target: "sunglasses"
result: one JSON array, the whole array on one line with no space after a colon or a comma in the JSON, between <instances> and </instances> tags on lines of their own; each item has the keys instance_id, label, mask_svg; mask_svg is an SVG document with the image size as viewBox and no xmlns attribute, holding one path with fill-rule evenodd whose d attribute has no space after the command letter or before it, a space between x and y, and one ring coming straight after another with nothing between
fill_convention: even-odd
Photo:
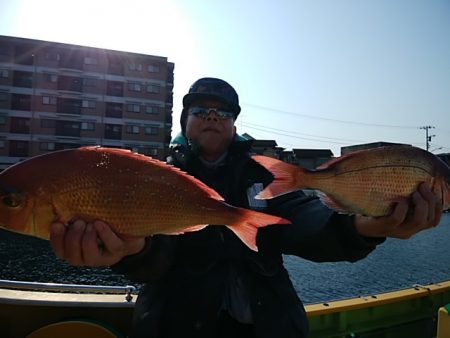
<instances>
[{"instance_id":1,"label":"sunglasses","mask_svg":"<svg viewBox=\"0 0 450 338\"><path fill-rule=\"evenodd\" d=\"M232 118L236 117L234 112L221 109L214 108L198 107L200 106L196 107L193 107L188 110L189 114L193 115L200 118L206 119L211 113L213 111L218 118L223 120Z\"/></svg>"}]
</instances>

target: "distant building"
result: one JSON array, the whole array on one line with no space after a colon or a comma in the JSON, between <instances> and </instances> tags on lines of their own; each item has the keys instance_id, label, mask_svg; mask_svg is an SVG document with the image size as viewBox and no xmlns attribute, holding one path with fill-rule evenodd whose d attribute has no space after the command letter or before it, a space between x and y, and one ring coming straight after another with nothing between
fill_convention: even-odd
<instances>
[{"instance_id":1,"label":"distant building","mask_svg":"<svg viewBox=\"0 0 450 338\"><path fill-rule=\"evenodd\" d=\"M275 158L279 159L281 153L284 149L285 148L279 147L278 148L277 142L274 140L259 140L254 138L250 135L246 133L245 133L241 136L249 140L253 140L252 147L253 152L257 154Z\"/></svg>"},{"instance_id":2,"label":"distant building","mask_svg":"<svg viewBox=\"0 0 450 338\"><path fill-rule=\"evenodd\" d=\"M333 158L333 154L331 150L327 149L293 149L292 151L294 155L295 160L295 164L303 168L310 169L314 169Z\"/></svg>"},{"instance_id":3,"label":"distant building","mask_svg":"<svg viewBox=\"0 0 450 338\"><path fill-rule=\"evenodd\" d=\"M280 157L279 159L285 162L297 165L297 160L293 151L291 150L287 151L286 149L285 151L281 152Z\"/></svg>"},{"instance_id":4,"label":"distant building","mask_svg":"<svg viewBox=\"0 0 450 338\"><path fill-rule=\"evenodd\" d=\"M98 145L125 148L161 159L167 155L171 136L172 120L174 64L169 62L163 57L28 39L0 36L0 169L25 158L51 151L88 145Z\"/></svg>"},{"instance_id":5,"label":"distant building","mask_svg":"<svg viewBox=\"0 0 450 338\"><path fill-rule=\"evenodd\" d=\"M333 158L333 154L331 150L327 149L294 149L291 151L287 151L283 148L278 146L275 140L259 140L246 133L245 132L242 136L247 139L253 141L252 148L254 153L279 159L285 162L298 165L304 168L313 169L329 160Z\"/></svg>"},{"instance_id":6,"label":"distant building","mask_svg":"<svg viewBox=\"0 0 450 338\"><path fill-rule=\"evenodd\" d=\"M344 155L351 152L368 149L379 147L387 146L404 145L408 145L406 144L396 143L384 142L380 141L380 142L369 143L356 145L341 147L341 155Z\"/></svg>"}]
</instances>

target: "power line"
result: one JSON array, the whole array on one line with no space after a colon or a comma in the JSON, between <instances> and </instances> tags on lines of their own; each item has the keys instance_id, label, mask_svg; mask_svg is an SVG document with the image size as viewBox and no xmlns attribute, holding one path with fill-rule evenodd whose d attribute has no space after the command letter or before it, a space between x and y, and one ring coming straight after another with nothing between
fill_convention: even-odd
<instances>
[{"instance_id":1,"label":"power line","mask_svg":"<svg viewBox=\"0 0 450 338\"><path fill-rule=\"evenodd\" d=\"M314 141L324 143L332 143L341 145L346 143L329 141L324 140L314 139L296 136L286 134L282 133L275 132L271 132L271 133L283 136L299 139L303 140ZM265 132L270 132L267 130L255 127L248 127L248 128L257 130Z\"/></svg>"},{"instance_id":2,"label":"power line","mask_svg":"<svg viewBox=\"0 0 450 338\"><path fill-rule=\"evenodd\" d=\"M239 123L247 128L259 131L303 140L342 145L355 142L365 142L364 140L360 140L336 138L327 137L318 135L314 135L302 133L300 135L308 136L310 137L301 137L298 132L295 132L282 129L278 129L256 124L245 122L241 119ZM268 111L274 111L274 112L312 119L322 120L334 122L374 127L397 128L413 130L414 129L425 129L427 134L426 137L426 147L428 151L431 146L431 139L437 135L429 135L427 131L435 126L424 126L420 127L416 126L400 126L396 125L374 124L352 121L333 119L286 111L247 103L242 103L245 105ZM439 127L435 129L441 131L447 134L450 132ZM450 149L449 147L440 145L438 149ZM414 146L419 146L422 144L415 141ZM437 146L434 143L433 146Z\"/></svg>"},{"instance_id":3,"label":"power line","mask_svg":"<svg viewBox=\"0 0 450 338\"><path fill-rule=\"evenodd\" d=\"M330 143L340 145L345 145L353 143L362 143L367 142L367 140L355 139L333 138L324 136L308 134L304 133L300 133L287 130L269 127L263 125L246 122L241 119L238 124L242 127L265 133L273 134L292 138L297 139L316 142L325 143ZM450 148L430 143L433 147L439 147L439 149L450 149ZM424 144L421 142L414 142L410 144L418 147ZM256 134L262 137L266 137L259 133ZM303 137L298 135L310 136L308 137Z\"/></svg>"},{"instance_id":4,"label":"power line","mask_svg":"<svg viewBox=\"0 0 450 338\"><path fill-rule=\"evenodd\" d=\"M408 129L416 129L419 127L415 126L393 125L380 124L360 122L356 121L342 120L322 117L318 116L314 116L306 114L298 113L277 109L262 106L249 103L241 103L243 105L269 111L300 117L311 119L320 120L338 123L351 124L369 127L393 128Z\"/></svg>"},{"instance_id":5,"label":"power line","mask_svg":"<svg viewBox=\"0 0 450 338\"><path fill-rule=\"evenodd\" d=\"M277 135L286 136L299 139L314 141L327 142L338 144L346 144L350 142L362 142L361 140L334 138L317 135L307 134L284 130L265 126L246 122L241 120L240 124L248 128L265 132L269 132ZM301 137L297 135L303 135L308 136L313 138Z\"/></svg>"}]
</instances>

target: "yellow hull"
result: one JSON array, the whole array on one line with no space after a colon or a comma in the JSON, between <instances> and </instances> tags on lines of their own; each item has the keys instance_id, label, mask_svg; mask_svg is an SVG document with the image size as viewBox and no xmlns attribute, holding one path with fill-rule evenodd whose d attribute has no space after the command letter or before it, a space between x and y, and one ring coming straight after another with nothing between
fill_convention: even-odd
<instances>
[{"instance_id":1,"label":"yellow hull","mask_svg":"<svg viewBox=\"0 0 450 338\"><path fill-rule=\"evenodd\" d=\"M51 284L27 283L16 285L0 280L0 337L22 337L37 338L70 337L124 338L129 330L136 296L132 287L113 288L69 286ZM417 285L412 288L373 295L323 303L306 305L306 308L310 323L310 338L366 337L375 338L424 338L429 337L450 338L450 316L445 305L450 303L450 280L430 285Z\"/></svg>"},{"instance_id":2,"label":"yellow hull","mask_svg":"<svg viewBox=\"0 0 450 338\"><path fill-rule=\"evenodd\" d=\"M310 323L311 338L365 337L378 338L415 338L436 337L438 312L440 308L450 303L450 280L434 284L426 285L417 285L411 288L374 295L364 296L326 303L306 305L306 308ZM438 337L441 338L450 338L450 335ZM450 315L447 320L450 327ZM441 321L444 326L445 316Z\"/></svg>"}]
</instances>

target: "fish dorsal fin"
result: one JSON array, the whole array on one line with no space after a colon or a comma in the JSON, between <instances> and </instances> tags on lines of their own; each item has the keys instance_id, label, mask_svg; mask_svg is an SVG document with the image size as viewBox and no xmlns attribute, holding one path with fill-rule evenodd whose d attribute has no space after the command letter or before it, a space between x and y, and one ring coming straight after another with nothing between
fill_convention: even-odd
<instances>
[{"instance_id":1,"label":"fish dorsal fin","mask_svg":"<svg viewBox=\"0 0 450 338\"><path fill-rule=\"evenodd\" d=\"M84 147L78 148L78 150L83 151L91 151L108 154L113 154L137 160L141 162L146 162L150 163L155 166L159 167L163 170L167 170L177 175L183 176L187 180L196 185L200 188L211 198L221 201L225 200L221 195L201 181L189 174L174 166L167 163L143 154L136 153L131 151L131 150L119 148L110 148L98 146L88 146Z\"/></svg>"},{"instance_id":2,"label":"fish dorsal fin","mask_svg":"<svg viewBox=\"0 0 450 338\"><path fill-rule=\"evenodd\" d=\"M359 153L356 151L351 153L350 153L331 159L317 167L316 170L322 170L327 169L340 162L352 157L357 153Z\"/></svg>"}]
</instances>

